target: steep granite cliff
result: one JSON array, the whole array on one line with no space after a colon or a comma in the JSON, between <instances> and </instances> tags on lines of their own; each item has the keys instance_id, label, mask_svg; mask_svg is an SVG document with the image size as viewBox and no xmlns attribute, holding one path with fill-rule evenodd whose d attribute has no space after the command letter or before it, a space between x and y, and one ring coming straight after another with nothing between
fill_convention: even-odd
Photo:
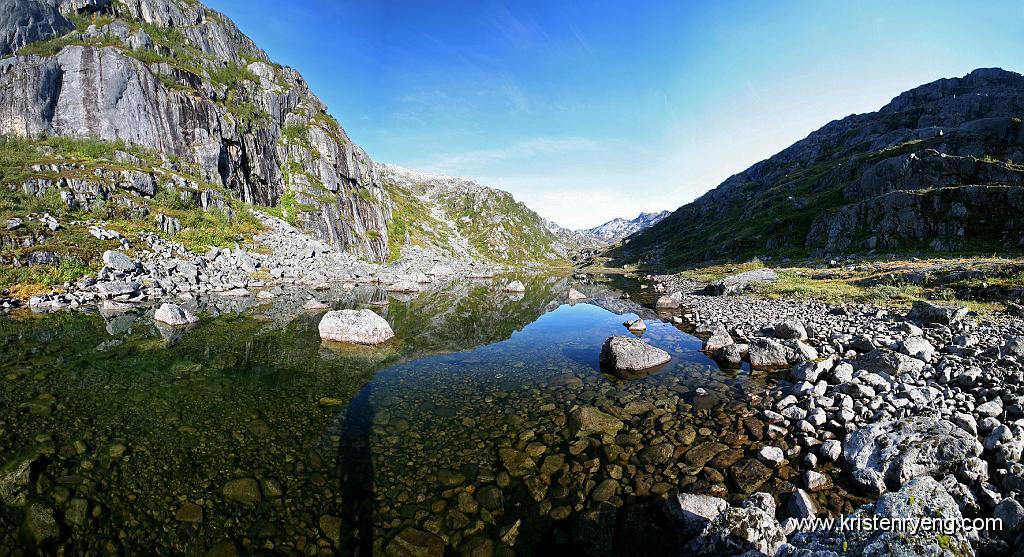
<instances>
[{"instance_id":1,"label":"steep granite cliff","mask_svg":"<svg viewBox=\"0 0 1024 557\"><path fill-rule=\"evenodd\" d=\"M384 166L376 164L350 138L296 71L276 64L224 16L192 0L17 0L3 0L4 12L0 17L0 52L17 54L0 61L0 136L27 141L17 146L32 156L0 161L0 178L10 190L37 197L60 194L69 208L100 214L113 204L124 218L151 218L150 212L171 215L174 208L152 201L163 196L205 211L211 198L232 217L234 200L263 207L344 250L377 262L396 258L405 243L435 248L446 255L512 263L561 260L567 252L541 224L540 218L506 193L483 187L409 191L397 186L394 172L383 178ZM52 137L69 137L85 143L100 141L116 146L97 159L52 143ZM432 235L423 232L437 223L411 221L436 213L440 203L448 223ZM409 214L409 203L432 205L421 214ZM121 187L128 183L145 183L143 188Z\"/></svg>"},{"instance_id":2,"label":"steep granite cliff","mask_svg":"<svg viewBox=\"0 0 1024 557\"><path fill-rule=\"evenodd\" d=\"M901 94L878 112L851 116L830 123L794 145L736 175L610 253L619 263L638 262L670 269L703 262L740 259L758 255L803 255L826 256L856 253L926 251L965 253L1019 252L1024 244L1024 125L1024 75L998 69L979 69L962 78L942 79Z\"/></svg>"}]
</instances>

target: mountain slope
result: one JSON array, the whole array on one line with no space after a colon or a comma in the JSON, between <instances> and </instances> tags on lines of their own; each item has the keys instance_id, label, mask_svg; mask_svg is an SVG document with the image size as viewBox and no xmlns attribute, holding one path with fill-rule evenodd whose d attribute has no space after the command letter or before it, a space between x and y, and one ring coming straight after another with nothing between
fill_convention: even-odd
<instances>
[{"instance_id":1,"label":"mountain slope","mask_svg":"<svg viewBox=\"0 0 1024 557\"><path fill-rule=\"evenodd\" d=\"M733 176L697 200L676 210L672 215L609 253L618 264L638 262L669 269L711 261L742 259L757 255L808 255L823 256L880 251L988 252L1020 250L1024 230L1024 125L1024 76L999 69L979 69L962 78L942 79L901 94L877 112L850 116L830 123L785 150Z\"/></svg>"},{"instance_id":2,"label":"mountain slope","mask_svg":"<svg viewBox=\"0 0 1024 557\"><path fill-rule=\"evenodd\" d=\"M391 242L390 259L396 259L402 244L432 247L453 258L492 261L511 264L564 261L568 251L555 233L548 229L546 221L507 192L484 186L470 179L429 174L391 165L378 165L377 169L395 204L389 232Z\"/></svg>"},{"instance_id":3,"label":"mountain slope","mask_svg":"<svg viewBox=\"0 0 1024 557\"><path fill-rule=\"evenodd\" d=\"M600 238L608 242L617 242L637 232L651 227L670 215L671 211L664 211L657 213L642 213L637 217L631 220L620 218L614 219L596 227L582 231L587 234Z\"/></svg>"},{"instance_id":4,"label":"mountain slope","mask_svg":"<svg viewBox=\"0 0 1024 557\"><path fill-rule=\"evenodd\" d=\"M337 247L373 261L385 261L399 251L406 238L399 221L408 220L390 182L380 175L381 168L349 138L297 71L276 64L226 17L192 0L3 0L4 14L0 14L0 53L13 52L17 55L0 61L0 133L12 147L0 155L0 184L15 197L3 215L16 216L42 204L53 212L130 220L161 233L176 232L179 226L155 226L160 214L178 220L183 232L201 238L206 217L194 218L193 212L222 211L231 222L236 215L245 216L245 206L261 206ZM474 255L499 262L544 261L565 257L527 215L525 207L488 189L475 189L437 202L459 203L459 216L471 219L460 230L477 246ZM52 145L54 137L73 138L74 145ZM59 203L43 203L45 196L58 198ZM495 224L493 239L485 222Z\"/></svg>"}]
</instances>

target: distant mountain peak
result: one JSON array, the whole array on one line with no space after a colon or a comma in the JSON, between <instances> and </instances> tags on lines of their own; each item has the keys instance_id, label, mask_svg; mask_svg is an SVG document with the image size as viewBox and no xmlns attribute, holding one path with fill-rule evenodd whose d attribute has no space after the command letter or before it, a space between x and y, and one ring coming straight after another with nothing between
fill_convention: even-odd
<instances>
[{"instance_id":1,"label":"distant mountain peak","mask_svg":"<svg viewBox=\"0 0 1024 557\"><path fill-rule=\"evenodd\" d=\"M597 237L607 242L612 243L619 241L635 233L646 229L656 224L671 214L668 210L659 212L650 212L640 213L639 216L631 220L620 218L616 218L601 225L596 227L584 230L584 233Z\"/></svg>"}]
</instances>

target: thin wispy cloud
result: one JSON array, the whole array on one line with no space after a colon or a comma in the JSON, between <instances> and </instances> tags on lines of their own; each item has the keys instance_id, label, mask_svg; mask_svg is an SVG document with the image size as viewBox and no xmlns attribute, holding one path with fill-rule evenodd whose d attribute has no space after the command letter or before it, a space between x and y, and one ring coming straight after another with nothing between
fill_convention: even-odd
<instances>
[{"instance_id":1,"label":"thin wispy cloud","mask_svg":"<svg viewBox=\"0 0 1024 557\"><path fill-rule=\"evenodd\" d=\"M605 145L601 142L586 138L573 138L539 137L513 143L503 147L475 150L441 156L433 159L424 160L420 166L428 171L443 174L460 173L471 174L476 173L492 164L511 161L525 163L530 159L540 156L548 157L575 152L600 150Z\"/></svg>"}]
</instances>

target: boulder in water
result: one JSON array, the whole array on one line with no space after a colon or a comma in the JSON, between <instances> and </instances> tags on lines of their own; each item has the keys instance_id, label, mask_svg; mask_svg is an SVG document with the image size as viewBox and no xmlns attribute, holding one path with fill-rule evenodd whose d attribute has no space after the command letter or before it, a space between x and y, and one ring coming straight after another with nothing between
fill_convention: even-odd
<instances>
[{"instance_id":1,"label":"boulder in water","mask_svg":"<svg viewBox=\"0 0 1024 557\"><path fill-rule=\"evenodd\" d=\"M182 326L195 323L200 320L187 309L172 303L163 303L156 311L154 315L154 320L163 323L174 326Z\"/></svg>"},{"instance_id":2,"label":"boulder in water","mask_svg":"<svg viewBox=\"0 0 1024 557\"><path fill-rule=\"evenodd\" d=\"M341 310L327 312L322 318L319 325L319 332L322 339L356 344L371 345L383 343L395 336L393 331L387 321L372 311L367 309L361 310Z\"/></svg>"},{"instance_id":3,"label":"boulder in water","mask_svg":"<svg viewBox=\"0 0 1024 557\"><path fill-rule=\"evenodd\" d=\"M571 287L568 294L568 301L573 302L581 301L587 299L586 295Z\"/></svg>"},{"instance_id":4,"label":"boulder in water","mask_svg":"<svg viewBox=\"0 0 1024 557\"><path fill-rule=\"evenodd\" d=\"M650 345L635 337L619 336L608 337L603 345L600 356L601 367L614 371L644 371L666 363L671 360L671 356L665 351Z\"/></svg>"}]
</instances>

